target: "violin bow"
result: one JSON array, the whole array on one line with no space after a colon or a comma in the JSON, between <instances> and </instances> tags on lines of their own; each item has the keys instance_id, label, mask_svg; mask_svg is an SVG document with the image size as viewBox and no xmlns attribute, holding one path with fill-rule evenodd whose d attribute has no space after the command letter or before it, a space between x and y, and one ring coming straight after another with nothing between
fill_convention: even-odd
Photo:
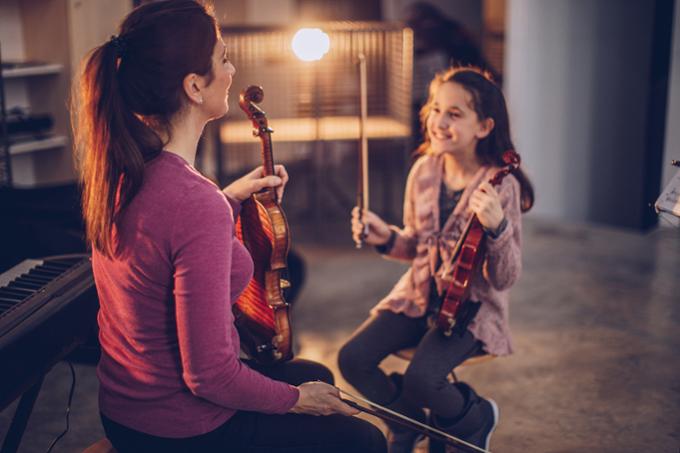
<instances>
[{"instance_id":1,"label":"violin bow","mask_svg":"<svg viewBox=\"0 0 680 453\"><path fill-rule=\"evenodd\" d=\"M382 419L390 421L420 432L428 436L457 447L464 447L475 452L488 453L492 452L476 446L429 425L418 421L387 408L364 398L357 396L338 388L341 394L358 401L362 402L378 409L377 410L362 406L354 401L343 399L345 403L356 409Z\"/></svg>"},{"instance_id":2,"label":"violin bow","mask_svg":"<svg viewBox=\"0 0 680 453\"><path fill-rule=\"evenodd\" d=\"M357 194L357 205L359 208L359 221L363 223L363 210L369 208L368 162L368 147L366 126L367 120L367 84L366 59L364 53L358 54L358 61L360 85L360 119L359 124L360 146L360 154L358 164L358 174L357 183L358 187ZM362 248L363 244L363 240L368 234L368 225L364 223L364 229L360 239L356 244L356 248Z\"/></svg>"}]
</instances>

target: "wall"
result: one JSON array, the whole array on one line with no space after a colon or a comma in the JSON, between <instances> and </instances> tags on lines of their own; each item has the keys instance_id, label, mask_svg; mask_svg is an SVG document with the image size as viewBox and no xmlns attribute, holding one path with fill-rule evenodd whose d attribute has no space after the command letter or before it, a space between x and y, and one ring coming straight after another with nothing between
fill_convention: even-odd
<instances>
[{"instance_id":1,"label":"wall","mask_svg":"<svg viewBox=\"0 0 680 453\"><path fill-rule=\"evenodd\" d=\"M663 162L662 175L662 187L665 187L677 170L669 165L672 159L680 160L680 50L680 4L676 1L674 16L673 43L671 58L671 69L668 100L666 128L666 137Z\"/></svg>"},{"instance_id":2,"label":"wall","mask_svg":"<svg viewBox=\"0 0 680 453\"><path fill-rule=\"evenodd\" d=\"M482 2L479 0L430 0L426 3L431 3L437 7L447 16L456 20L462 24L468 29L478 42L480 41L482 28ZM383 19L389 21L404 21L407 7L412 4L423 0L382 0L383 15Z\"/></svg>"},{"instance_id":3,"label":"wall","mask_svg":"<svg viewBox=\"0 0 680 453\"><path fill-rule=\"evenodd\" d=\"M588 221L638 228L646 200L643 200L643 172L646 149L645 127L647 108L654 3L641 0L551 0L510 0L508 6L506 52L506 89L516 145L536 189L537 199L534 215L580 222Z\"/></svg>"}]
</instances>

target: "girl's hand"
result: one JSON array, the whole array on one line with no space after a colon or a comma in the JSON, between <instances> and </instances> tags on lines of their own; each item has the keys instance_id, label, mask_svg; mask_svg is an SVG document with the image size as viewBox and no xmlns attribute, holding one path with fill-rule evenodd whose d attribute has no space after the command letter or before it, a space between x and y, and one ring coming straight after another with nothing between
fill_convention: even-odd
<instances>
[{"instance_id":1,"label":"girl's hand","mask_svg":"<svg viewBox=\"0 0 680 453\"><path fill-rule=\"evenodd\" d=\"M271 187L276 188L277 202L281 203L285 187L289 179L288 173L283 165L275 165L274 168L275 175L263 177L263 167L261 166L256 168L252 171L227 186L223 191L227 196L240 202L242 202L248 198L254 193L266 188Z\"/></svg>"},{"instance_id":2,"label":"girl's hand","mask_svg":"<svg viewBox=\"0 0 680 453\"><path fill-rule=\"evenodd\" d=\"M384 245L390 239L391 231L387 223L382 220L379 216L365 208L360 222L359 217L359 208L355 206L352 212L352 217L351 221L352 229L352 234L354 241L358 243L362 241L367 244L372 245ZM368 225L368 233L366 237L362 236L365 231L365 225Z\"/></svg>"},{"instance_id":3,"label":"girl's hand","mask_svg":"<svg viewBox=\"0 0 680 453\"><path fill-rule=\"evenodd\" d=\"M482 226L488 230L494 231L498 229L503 219L504 215L501 205L499 195L493 186L488 181L484 181L472 194L469 203L471 209L477 216Z\"/></svg>"},{"instance_id":4,"label":"girl's hand","mask_svg":"<svg viewBox=\"0 0 680 453\"><path fill-rule=\"evenodd\" d=\"M358 414L359 411L346 404L341 400L339 391L336 387L322 382L321 381L304 383L297 387L299 391L299 397L297 402L294 407L290 409L290 413L299 413L319 416L324 415L339 414L349 416Z\"/></svg>"}]
</instances>

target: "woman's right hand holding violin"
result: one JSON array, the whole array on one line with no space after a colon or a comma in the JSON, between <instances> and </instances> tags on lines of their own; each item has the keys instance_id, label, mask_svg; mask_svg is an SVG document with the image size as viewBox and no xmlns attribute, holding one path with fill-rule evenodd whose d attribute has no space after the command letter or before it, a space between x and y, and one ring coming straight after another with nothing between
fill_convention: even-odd
<instances>
[{"instance_id":1,"label":"woman's right hand holding violin","mask_svg":"<svg viewBox=\"0 0 680 453\"><path fill-rule=\"evenodd\" d=\"M352 211L352 235L355 242L362 242L366 244L379 246L387 243L391 235L391 231L388 224L377 215L368 209L364 209L360 220L360 212L357 206Z\"/></svg>"}]
</instances>

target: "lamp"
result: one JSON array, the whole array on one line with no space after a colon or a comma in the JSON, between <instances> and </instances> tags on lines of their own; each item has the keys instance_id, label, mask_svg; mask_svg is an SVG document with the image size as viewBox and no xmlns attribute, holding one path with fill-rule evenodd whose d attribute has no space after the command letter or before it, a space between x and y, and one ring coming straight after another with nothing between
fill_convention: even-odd
<instances>
[{"instance_id":1,"label":"lamp","mask_svg":"<svg viewBox=\"0 0 680 453\"><path fill-rule=\"evenodd\" d=\"M298 58L304 61L318 61L328 52L330 45L330 41L328 35L318 28L302 28L294 34L291 44L292 50Z\"/></svg>"}]
</instances>

